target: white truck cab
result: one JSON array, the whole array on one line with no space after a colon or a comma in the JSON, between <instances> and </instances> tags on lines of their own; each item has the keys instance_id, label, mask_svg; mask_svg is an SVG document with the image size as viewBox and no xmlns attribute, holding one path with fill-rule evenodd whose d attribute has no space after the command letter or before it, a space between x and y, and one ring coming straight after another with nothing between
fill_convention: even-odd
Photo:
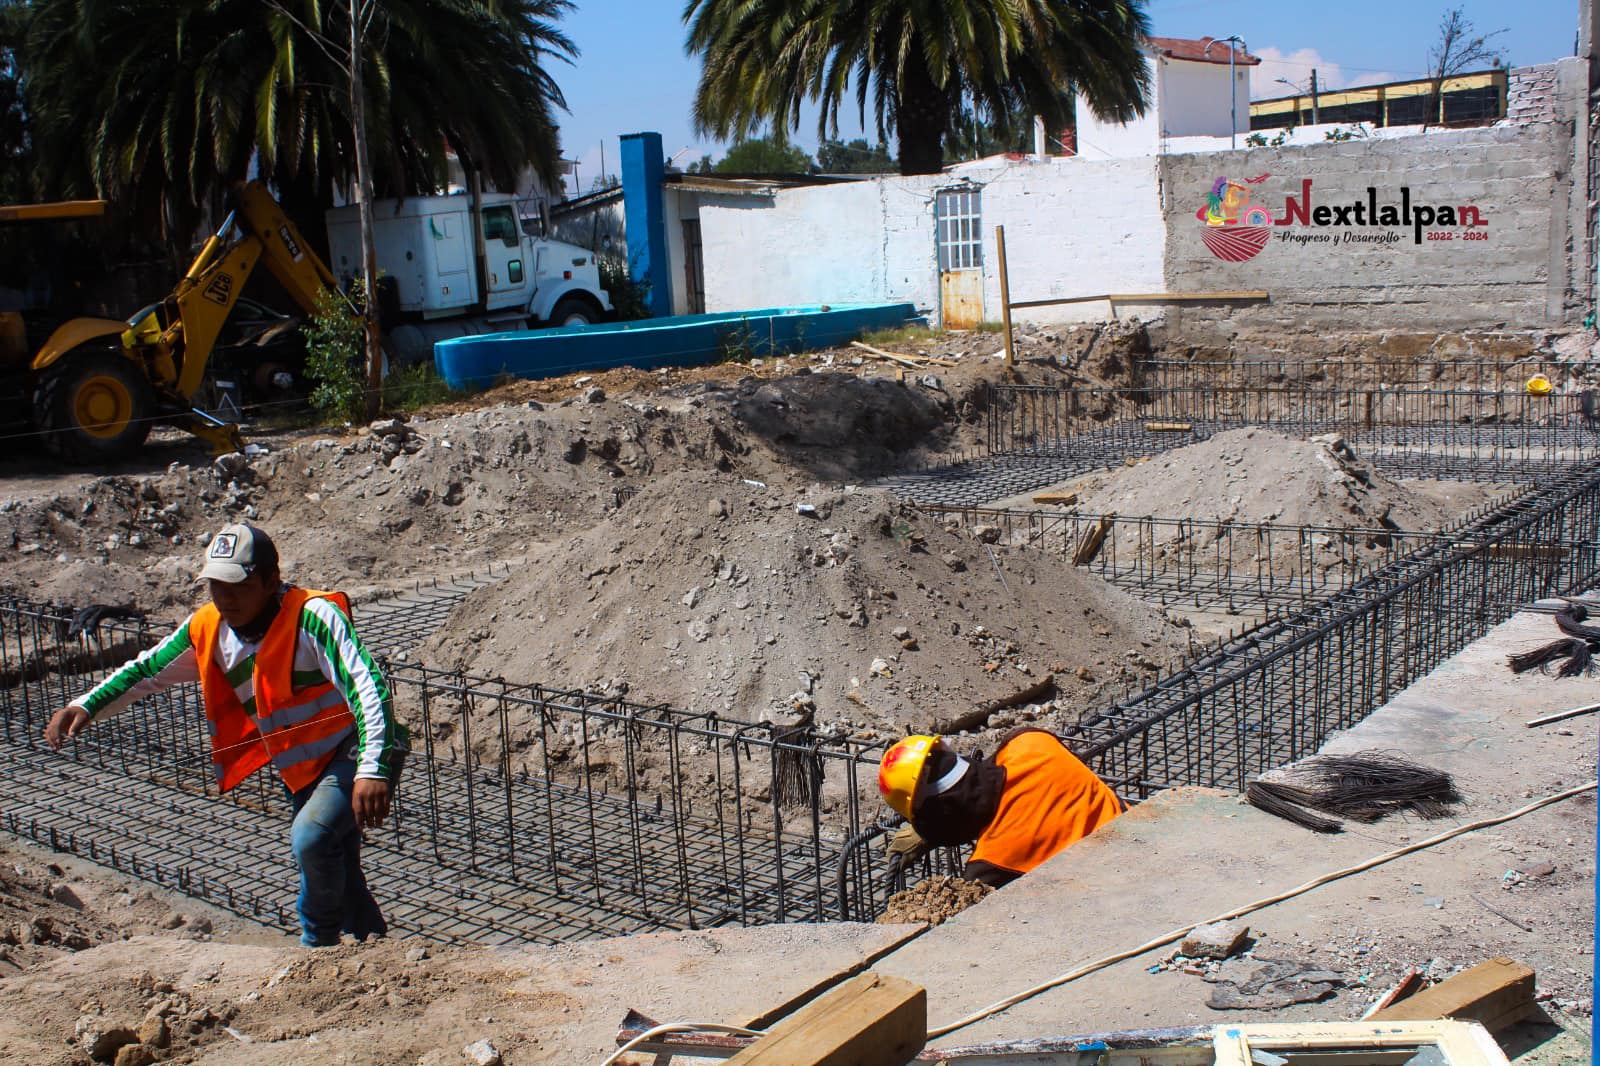
<instances>
[{"instance_id":1,"label":"white truck cab","mask_svg":"<svg viewBox=\"0 0 1600 1066\"><path fill-rule=\"evenodd\" d=\"M378 274L394 280L404 324L388 331L392 356L401 364L431 358L432 343L451 337L535 326L565 326L599 321L612 311L609 295L601 286L594 254L587 249L525 233L516 199L509 194L483 193L475 219L472 198L466 195L428 196L373 201L375 255ZM341 283L361 275L359 205L346 205L327 211L331 269ZM481 271L476 257L481 248Z\"/></svg>"}]
</instances>

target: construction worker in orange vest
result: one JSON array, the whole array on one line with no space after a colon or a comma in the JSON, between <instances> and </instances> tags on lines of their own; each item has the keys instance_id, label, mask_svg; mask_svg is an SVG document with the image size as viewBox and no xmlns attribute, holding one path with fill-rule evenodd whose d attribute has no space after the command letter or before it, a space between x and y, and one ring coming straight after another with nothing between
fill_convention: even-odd
<instances>
[{"instance_id":1,"label":"construction worker in orange vest","mask_svg":"<svg viewBox=\"0 0 1600 1066\"><path fill-rule=\"evenodd\" d=\"M964 878L999 887L1021 876L1122 813L1126 809L1117 796L1052 733L1031 727L1009 732L992 758L967 760L936 736L916 735L897 742L886 751L880 763L879 788L887 804L908 821L890 841L890 875L922 858L932 847L976 844L963 872Z\"/></svg>"},{"instance_id":2,"label":"construction worker in orange vest","mask_svg":"<svg viewBox=\"0 0 1600 1066\"><path fill-rule=\"evenodd\" d=\"M351 627L348 599L338 592L313 592L281 582L277 549L266 533L246 523L226 526L208 542L198 579L207 582L211 599L172 634L53 715L43 734L52 750L140 698L185 683L199 682L211 739L213 769L220 791L226 792L269 762L282 779L295 812L290 837L300 876L298 905L303 945L338 945L343 931L361 939L388 931L360 866L361 829L380 827L391 809L391 782L405 753L406 730L394 720L389 686Z\"/></svg>"}]
</instances>

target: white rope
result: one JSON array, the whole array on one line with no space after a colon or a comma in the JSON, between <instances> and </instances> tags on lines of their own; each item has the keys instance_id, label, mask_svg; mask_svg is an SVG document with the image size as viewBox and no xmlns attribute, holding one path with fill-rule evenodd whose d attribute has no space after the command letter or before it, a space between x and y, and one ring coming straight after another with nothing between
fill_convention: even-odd
<instances>
[{"instance_id":1,"label":"white rope","mask_svg":"<svg viewBox=\"0 0 1600 1066\"><path fill-rule=\"evenodd\" d=\"M1288 890L1180 928L1137 946L1077 967L1037 985L991 1004L954 1022L930 1029L927 1038L932 1040L970 1025L1044 992L1109 966L1181 939L1199 926L1239 917L1292 898L1325 884L1364 871L1479 829L1490 827L1514 820L1548 805L1596 790L1598 781L1592 782L1544 797L1512 812L1459 826L1430 838L1380 854L1355 865L1326 874Z\"/></svg>"},{"instance_id":2,"label":"white rope","mask_svg":"<svg viewBox=\"0 0 1600 1066\"><path fill-rule=\"evenodd\" d=\"M599 1066L610 1066L623 1055L641 1044L658 1036L673 1032L708 1031L730 1033L737 1035L758 1037L764 1035L759 1031L737 1026L713 1023L673 1022L658 1025L631 1039L603 1061Z\"/></svg>"}]
</instances>

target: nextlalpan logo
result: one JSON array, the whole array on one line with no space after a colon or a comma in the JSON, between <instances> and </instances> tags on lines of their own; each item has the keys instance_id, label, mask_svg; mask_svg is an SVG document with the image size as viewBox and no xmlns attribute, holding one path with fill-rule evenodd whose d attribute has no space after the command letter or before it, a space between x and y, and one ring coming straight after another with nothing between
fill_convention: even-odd
<instances>
[{"instance_id":1,"label":"nextlalpan logo","mask_svg":"<svg viewBox=\"0 0 1600 1066\"><path fill-rule=\"evenodd\" d=\"M1488 240L1488 220L1477 205L1413 203L1411 187L1400 186L1397 200L1368 185L1365 197L1342 203L1313 203L1313 178L1302 179L1300 196L1285 195L1282 213L1275 217L1267 206L1254 200L1261 190L1254 188L1271 177L1268 173L1239 182L1220 176L1213 184L1205 205L1195 213L1205 225L1201 235L1208 249L1219 259L1239 263L1256 257L1272 238L1296 244L1397 244L1409 236L1415 245L1426 241Z\"/></svg>"}]
</instances>

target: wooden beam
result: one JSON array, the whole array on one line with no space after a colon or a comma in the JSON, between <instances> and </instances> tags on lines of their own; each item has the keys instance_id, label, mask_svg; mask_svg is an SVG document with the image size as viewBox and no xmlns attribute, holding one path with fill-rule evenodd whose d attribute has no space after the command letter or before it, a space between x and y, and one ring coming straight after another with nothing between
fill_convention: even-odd
<instances>
[{"instance_id":1,"label":"wooden beam","mask_svg":"<svg viewBox=\"0 0 1600 1066\"><path fill-rule=\"evenodd\" d=\"M1004 365L1008 367L1014 365L1013 324L1011 314L1012 305L1009 299L1009 284L1006 246L1003 226L996 226L996 240L1001 296L1002 322L1004 341Z\"/></svg>"},{"instance_id":2,"label":"wooden beam","mask_svg":"<svg viewBox=\"0 0 1600 1066\"><path fill-rule=\"evenodd\" d=\"M1145 425L1146 430L1152 432L1192 432L1192 423L1186 422L1150 422Z\"/></svg>"},{"instance_id":3,"label":"wooden beam","mask_svg":"<svg viewBox=\"0 0 1600 1066\"><path fill-rule=\"evenodd\" d=\"M1057 298L1009 303L1008 308L1018 309L1087 302L1104 301L1115 303L1151 303L1232 300L1265 300L1270 298L1269 292L1262 290L1239 290L1183 293L1138 293L1104 294L1065 298Z\"/></svg>"},{"instance_id":4,"label":"wooden beam","mask_svg":"<svg viewBox=\"0 0 1600 1066\"><path fill-rule=\"evenodd\" d=\"M922 987L905 980L870 971L839 986L774 1026L760 1039L728 1061L735 1066L851 1066L859 1063L904 1066L924 1047L927 1029L926 992Z\"/></svg>"},{"instance_id":5,"label":"wooden beam","mask_svg":"<svg viewBox=\"0 0 1600 1066\"><path fill-rule=\"evenodd\" d=\"M919 369L925 365L925 361L920 358L909 357L886 351L858 341L852 341L850 346L865 351L879 358L899 364L903 366Z\"/></svg>"},{"instance_id":6,"label":"wooden beam","mask_svg":"<svg viewBox=\"0 0 1600 1066\"><path fill-rule=\"evenodd\" d=\"M8 222L103 217L108 203L104 200L83 200L7 206L0 206L0 221Z\"/></svg>"},{"instance_id":7,"label":"wooden beam","mask_svg":"<svg viewBox=\"0 0 1600 1066\"><path fill-rule=\"evenodd\" d=\"M1075 492L1045 492L1032 495L1032 500L1035 504L1058 505L1070 505L1077 502L1079 495Z\"/></svg>"},{"instance_id":8,"label":"wooden beam","mask_svg":"<svg viewBox=\"0 0 1600 1066\"><path fill-rule=\"evenodd\" d=\"M1537 1009L1534 998L1535 972L1529 967L1504 956L1489 960L1372 1014L1371 1021L1423 1021L1445 1019L1477 1021L1493 1033L1532 1015Z\"/></svg>"}]
</instances>

